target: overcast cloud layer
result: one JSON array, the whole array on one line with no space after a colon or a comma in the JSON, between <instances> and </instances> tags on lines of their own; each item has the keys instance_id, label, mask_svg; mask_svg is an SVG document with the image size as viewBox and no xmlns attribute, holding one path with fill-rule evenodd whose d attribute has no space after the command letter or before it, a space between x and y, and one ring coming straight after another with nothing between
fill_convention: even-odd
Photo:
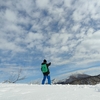
<instances>
[{"instance_id":1,"label":"overcast cloud layer","mask_svg":"<svg viewBox=\"0 0 100 100\"><path fill-rule=\"evenodd\" d=\"M100 68L100 62L99 64L100 56L100 1L98 0L41 0L1 0L0 3L0 69L2 76L0 74L0 77L6 77L5 72L7 76L17 69L18 71L18 68L22 68L24 72L23 73L27 76L32 76L33 80L35 78L39 78L41 74L40 69L40 65L43 59L46 58L47 60L52 62L52 64L51 68L52 72L51 73L55 76L64 74L75 71L82 70L84 69L84 72L87 72L87 70L92 73ZM99 73L94 73L97 74Z\"/></svg>"}]
</instances>

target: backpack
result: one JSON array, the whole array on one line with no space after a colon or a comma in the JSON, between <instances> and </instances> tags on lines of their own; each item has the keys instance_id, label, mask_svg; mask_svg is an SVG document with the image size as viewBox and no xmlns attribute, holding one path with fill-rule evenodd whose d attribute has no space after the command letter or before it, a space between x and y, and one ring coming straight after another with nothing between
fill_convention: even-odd
<instances>
[{"instance_id":1,"label":"backpack","mask_svg":"<svg viewBox=\"0 0 100 100\"><path fill-rule=\"evenodd\" d=\"M44 65L41 65L41 71L44 73L48 72L48 69L46 64L42 64Z\"/></svg>"}]
</instances>

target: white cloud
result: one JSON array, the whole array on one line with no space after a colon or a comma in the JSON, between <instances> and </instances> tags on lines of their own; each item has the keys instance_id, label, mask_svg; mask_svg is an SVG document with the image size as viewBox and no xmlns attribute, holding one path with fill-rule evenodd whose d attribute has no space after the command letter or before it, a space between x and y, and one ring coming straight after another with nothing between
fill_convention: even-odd
<instances>
[{"instance_id":1,"label":"white cloud","mask_svg":"<svg viewBox=\"0 0 100 100\"><path fill-rule=\"evenodd\" d=\"M51 35L51 40L50 38L49 43L52 45L56 45L54 46L58 45L59 47L63 45L66 45L67 41L68 41L69 35L65 33L61 33L57 34L59 33L55 33Z\"/></svg>"},{"instance_id":2,"label":"white cloud","mask_svg":"<svg viewBox=\"0 0 100 100\"><path fill-rule=\"evenodd\" d=\"M67 52L68 51L68 47L66 46L62 46L61 49L62 52Z\"/></svg>"},{"instance_id":3,"label":"white cloud","mask_svg":"<svg viewBox=\"0 0 100 100\"><path fill-rule=\"evenodd\" d=\"M84 1L78 0L74 6L75 12L74 10L73 17L74 21L78 21L76 22L81 21L85 19L83 18L90 17L96 20L96 19L100 18L97 16L99 16L98 9L100 9L100 7L98 6L100 3L100 2L98 2L93 0L91 1L87 0L89 1ZM77 5L78 5L78 6L77 7Z\"/></svg>"},{"instance_id":4,"label":"white cloud","mask_svg":"<svg viewBox=\"0 0 100 100\"><path fill-rule=\"evenodd\" d=\"M29 32L27 38L28 40L29 38L29 41L39 40L43 39L43 35L39 33L35 33Z\"/></svg>"},{"instance_id":5,"label":"white cloud","mask_svg":"<svg viewBox=\"0 0 100 100\"><path fill-rule=\"evenodd\" d=\"M72 61L80 62L79 61L81 62L79 63L77 64L87 64L93 62L99 61L100 57L99 55L100 53L100 49L99 44L100 46L100 39L99 41L100 33L99 35L100 31L94 32L94 34L92 29L91 29L87 32L90 32L86 34L88 35L85 35L83 40L81 41L80 45L78 45L75 51L75 53L73 57L72 56Z\"/></svg>"},{"instance_id":6,"label":"white cloud","mask_svg":"<svg viewBox=\"0 0 100 100\"><path fill-rule=\"evenodd\" d=\"M10 50L16 52L24 52L25 51L22 47L18 46L13 42L10 42L3 39L0 39L0 45L1 43L0 48L2 50Z\"/></svg>"},{"instance_id":7,"label":"white cloud","mask_svg":"<svg viewBox=\"0 0 100 100\"><path fill-rule=\"evenodd\" d=\"M100 57L100 46L99 48L100 42L99 38L100 36L100 30L99 32L100 26L100 20L99 16L100 2L97 0L90 0L92 1L87 0L81 1L83 0L75 0L77 1L71 0L29 0L31 1L23 0L20 1L16 0L10 0L5 2L5 0L0 2L1 7L0 10L0 50L3 51L7 50L8 51L13 51L15 55L12 56L16 58L17 54L21 52L20 56L22 56L21 61L26 60L26 62L28 58L24 58L26 54L30 59L29 65L33 63L34 59L40 58L37 60L41 60L45 57L52 61L52 64L57 65L63 65L71 63L77 64L79 63L84 65L89 64L93 62L99 61ZM4 54L1 54L1 59L4 59L2 58ZM14 62L17 63L17 61ZM7 59L9 58L4 58ZM10 58L9 61L11 60Z\"/></svg>"},{"instance_id":8,"label":"white cloud","mask_svg":"<svg viewBox=\"0 0 100 100\"><path fill-rule=\"evenodd\" d=\"M44 41L43 35L40 33L36 33L30 32L26 35L25 42L26 44L27 42L27 47L30 48L34 48L34 46L38 48L39 48L38 45L39 47L42 42L43 41Z\"/></svg>"},{"instance_id":9,"label":"white cloud","mask_svg":"<svg viewBox=\"0 0 100 100\"><path fill-rule=\"evenodd\" d=\"M72 5L73 0L64 0L64 3L65 7L71 7Z\"/></svg>"},{"instance_id":10,"label":"white cloud","mask_svg":"<svg viewBox=\"0 0 100 100\"><path fill-rule=\"evenodd\" d=\"M75 33L78 29L79 31L79 29L81 25L79 24L75 24L72 28L72 29Z\"/></svg>"},{"instance_id":11,"label":"white cloud","mask_svg":"<svg viewBox=\"0 0 100 100\"><path fill-rule=\"evenodd\" d=\"M16 13L8 9L7 9L5 13L5 16L4 16L7 21L16 22L17 20L17 18Z\"/></svg>"},{"instance_id":12,"label":"white cloud","mask_svg":"<svg viewBox=\"0 0 100 100\"><path fill-rule=\"evenodd\" d=\"M99 31L92 33L88 33L90 34L85 36L84 40L81 45L82 45L88 49L88 50L92 50L93 49L98 51L100 43L99 36L100 38L100 31Z\"/></svg>"},{"instance_id":13,"label":"white cloud","mask_svg":"<svg viewBox=\"0 0 100 100\"><path fill-rule=\"evenodd\" d=\"M49 0L42 0L42 3L41 0L36 0L36 3L38 7L43 9L44 8L46 7L47 8L49 4Z\"/></svg>"}]
</instances>

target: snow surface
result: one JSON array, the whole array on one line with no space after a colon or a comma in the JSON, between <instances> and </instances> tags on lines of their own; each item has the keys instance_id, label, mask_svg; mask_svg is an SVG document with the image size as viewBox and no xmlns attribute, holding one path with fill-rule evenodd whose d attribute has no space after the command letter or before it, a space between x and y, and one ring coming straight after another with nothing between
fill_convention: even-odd
<instances>
[{"instance_id":1,"label":"snow surface","mask_svg":"<svg viewBox=\"0 0 100 100\"><path fill-rule=\"evenodd\" d=\"M100 84L92 86L93 85L37 85L21 84L0 84L0 100L100 100Z\"/></svg>"}]
</instances>

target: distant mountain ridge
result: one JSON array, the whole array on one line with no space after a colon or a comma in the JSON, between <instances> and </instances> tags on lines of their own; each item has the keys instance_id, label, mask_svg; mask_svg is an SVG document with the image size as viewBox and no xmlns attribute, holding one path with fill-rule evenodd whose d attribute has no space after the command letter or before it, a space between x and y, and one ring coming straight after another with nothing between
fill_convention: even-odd
<instances>
[{"instance_id":1,"label":"distant mountain ridge","mask_svg":"<svg viewBox=\"0 0 100 100\"><path fill-rule=\"evenodd\" d=\"M100 74L95 76L91 76L86 74L75 74L77 75L72 75L67 79L61 80L57 82L53 83L56 84L70 84L77 85L75 84L83 85L87 84L88 85L94 85L100 83Z\"/></svg>"}]
</instances>

